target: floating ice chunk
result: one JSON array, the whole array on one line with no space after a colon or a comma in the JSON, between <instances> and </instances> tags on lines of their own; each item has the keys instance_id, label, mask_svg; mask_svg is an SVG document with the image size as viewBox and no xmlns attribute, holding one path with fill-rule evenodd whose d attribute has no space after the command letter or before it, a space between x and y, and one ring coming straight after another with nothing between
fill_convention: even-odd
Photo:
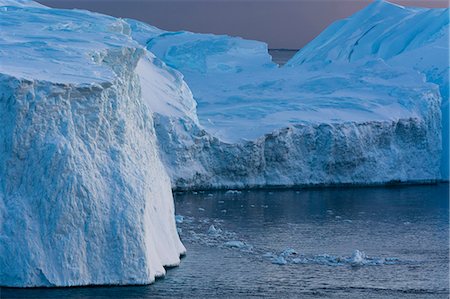
<instances>
[{"instance_id":1,"label":"floating ice chunk","mask_svg":"<svg viewBox=\"0 0 450 299\"><path fill-rule=\"evenodd\" d=\"M344 219L346 220L343 220L343 222L350 223L352 223L352 220L348 219Z\"/></svg>"},{"instance_id":2,"label":"floating ice chunk","mask_svg":"<svg viewBox=\"0 0 450 299\"><path fill-rule=\"evenodd\" d=\"M200 208L197 209L200 211L205 211L205 209L200 207Z\"/></svg>"},{"instance_id":3,"label":"floating ice chunk","mask_svg":"<svg viewBox=\"0 0 450 299\"><path fill-rule=\"evenodd\" d=\"M296 255L298 254L296 250L291 248L287 248L289 249L285 249L280 255L280 256L287 257L292 255Z\"/></svg>"},{"instance_id":4,"label":"floating ice chunk","mask_svg":"<svg viewBox=\"0 0 450 299\"><path fill-rule=\"evenodd\" d=\"M352 266L360 266L365 264L366 263L366 259L367 257L365 253L358 250L355 250L352 255L349 261Z\"/></svg>"},{"instance_id":5,"label":"floating ice chunk","mask_svg":"<svg viewBox=\"0 0 450 299\"><path fill-rule=\"evenodd\" d=\"M214 225L210 225L210 226L207 232L210 235L214 235L216 236L222 233L222 230L220 228L216 228Z\"/></svg>"},{"instance_id":6,"label":"floating ice chunk","mask_svg":"<svg viewBox=\"0 0 450 299\"><path fill-rule=\"evenodd\" d=\"M241 194L242 192L238 190L229 190L225 192L225 195L234 195Z\"/></svg>"},{"instance_id":7,"label":"floating ice chunk","mask_svg":"<svg viewBox=\"0 0 450 299\"><path fill-rule=\"evenodd\" d=\"M385 258L384 263L384 264L388 265L392 265L397 264L401 261L397 258Z\"/></svg>"},{"instance_id":8,"label":"floating ice chunk","mask_svg":"<svg viewBox=\"0 0 450 299\"><path fill-rule=\"evenodd\" d=\"M286 257L284 257L280 255L280 256L275 257L271 259L272 264L282 265L286 265L287 263L286 259L284 258Z\"/></svg>"},{"instance_id":9,"label":"floating ice chunk","mask_svg":"<svg viewBox=\"0 0 450 299\"><path fill-rule=\"evenodd\" d=\"M225 246L233 248L241 248L245 247L245 243L241 241L229 241L225 243Z\"/></svg>"},{"instance_id":10,"label":"floating ice chunk","mask_svg":"<svg viewBox=\"0 0 450 299\"><path fill-rule=\"evenodd\" d=\"M175 219L176 223L181 223L179 224L183 223L184 219L184 216L180 215L175 215Z\"/></svg>"}]
</instances>

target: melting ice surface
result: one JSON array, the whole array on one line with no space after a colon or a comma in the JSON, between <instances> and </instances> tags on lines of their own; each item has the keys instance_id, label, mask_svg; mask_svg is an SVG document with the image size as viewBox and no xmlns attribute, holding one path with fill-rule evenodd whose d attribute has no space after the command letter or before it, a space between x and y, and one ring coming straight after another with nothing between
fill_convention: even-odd
<instances>
[{"instance_id":1,"label":"melting ice surface","mask_svg":"<svg viewBox=\"0 0 450 299\"><path fill-rule=\"evenodd\" d=\"M112 297L122 295L128 298L206 298L241 298L247 296L271 298L307 298L314 297L354 298L444 298L448 292L448 219L448 185L380 188L272 191L245 191L231 195L224 192L189 192L176 195L175 202L180 235L188 251L180 266L169 271L166 277L152 285L144 287L94 288L63 290L5 290L3 294L10 296L29 296L35 298L73 298L99 295Z\"/></svg>"}]
</instances>

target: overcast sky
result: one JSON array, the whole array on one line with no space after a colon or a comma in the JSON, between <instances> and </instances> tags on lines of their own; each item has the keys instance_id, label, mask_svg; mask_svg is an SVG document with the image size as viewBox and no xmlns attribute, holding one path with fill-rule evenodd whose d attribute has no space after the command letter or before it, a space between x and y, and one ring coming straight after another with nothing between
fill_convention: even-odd
<instances>
[{"instance_id":1,"label":"overcast sky","mask_svg":"<svg viewBox=\"0 0 450 299\"><path fill-rule=\"evenodd\" d=\"M62 8L80 8L100 12L119 17L127 17L137 19L169 31L182 30L187 30L195 32L235 35L267 42L270 48L276 48L299 49L316 36L333 21L346 17L368 5L372 1L366 0L260 0L234 0L230 1L220 0L199 1L185 0L169 0L163 1L143 0L41 0L40 3L48 6ZM403 5L412 6L445 7L449 5L447 0L397 0L391 1Z\"/></svg>"}]
</instances>

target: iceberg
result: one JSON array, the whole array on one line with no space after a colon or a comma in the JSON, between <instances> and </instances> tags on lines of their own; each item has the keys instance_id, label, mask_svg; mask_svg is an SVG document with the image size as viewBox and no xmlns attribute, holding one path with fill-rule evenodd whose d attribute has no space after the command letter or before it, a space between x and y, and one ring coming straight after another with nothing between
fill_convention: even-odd
<instances>
[{"instance_id":1,"label":"iceberg","mask_svg":"<svg viewBox=\"0 0 450 299\"><path fill-rule=\"evenodd\" d=\"M154 101L146 101L154 114L156 131L161 155L175 189L242 188L254 187L353 184L380 184L406 182L433 182L441 179L442 129L442 86L429 81L427 74L413 67L399 63L395 64L381 56L370 59L355 59L360 56L354 50L352 62L336 60L326 64L311 50L311 57L317 57L318 62L298 64L302 51L328 46L335 51L339 44L329 37L315 41L297 54L284 68L272 62L265 43L230 36L194 33L185 31L155 33L151 34L142 45L168 66L179 71L192 92L173 100L168 98L171 107L178 107L176 114L155 107ZM357 18L368 12L378 17L368 21L375 24L396 18L397 10L404 11L393 4L378 1L349 19ZM417 28L439 27L442 20L429 17L427 21L418 23ZM434 58L448 69L448 63L441 55ZM433 33L427 31L420 40L423 45L430 45L425 37ZM427 48L416 46L417 52L427 56ZM441 35L448 38L448 30L442 29ZM441 10L430 10L430 14L440 14Z\"/></svg>"},{"instance_id":2,"label":"iceberg","mask_svg":"<svg viewBox=\"0 0 450 299\"><path fill-rule=\"evenodd\" d=\"M160 159L152 115L142 98L141 83L137 71L138 67L152 66L152 55L131 38L130 26L123 20L85 11L49 9L30 1L2 1L0 5L0 117L2 121L0 128L0 286L25 287L75 286L86 285L147 284L166 273L164 267L177 265L185 250L177 234L170 180ZM169 80L173 74L155 66L146 72L155 80ZM158 92L147 85L146 93Z\"/></svg>"},{"instance_id":3,"label":"iceberg","mask_svg":"<svg viewBox=\"0 0 450 299\"><path fill-rule=\"evenodd\" d=\"M412 7L405 7L387 2L378 0L349 18L335 22L295 55L287 64L288 67L319 68L331 64L340 64L344 67L348 67L356 62L380 59L392 66L401 67L415 70L425 75L427 81L438 84L442 98L441 106L442 114L442 138L443 148L441 160L441 170L442 178L448 180L449 176L449 106L448 102L449 92L449 9L432 9Z\"/></svg>"}]
</instances>

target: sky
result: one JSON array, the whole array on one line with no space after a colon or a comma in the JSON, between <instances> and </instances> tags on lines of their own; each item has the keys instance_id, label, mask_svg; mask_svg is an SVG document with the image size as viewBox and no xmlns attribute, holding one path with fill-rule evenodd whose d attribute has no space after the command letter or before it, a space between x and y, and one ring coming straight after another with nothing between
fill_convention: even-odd
<instances>
[{"instance_id":1,"label":"sky","mask_svg":"<svg viewBox=\"0 0 450 299\"><path fill-rule=\"evenodd\" d=\"M156 0L37 0L42 4L53 7L62 8L77 8L100 12L118 17L125 17L137 19L169 31L185 30L203 33L225 34L263 41L269 44L269 48L298 49L305 45L334 21L349 16L369 4L371 0L230 0L168 0L164 1ZM446 0L393 0L398 4L407 6L442 7L448 7L450 3Z\"/></svg>"}]
</instances>

